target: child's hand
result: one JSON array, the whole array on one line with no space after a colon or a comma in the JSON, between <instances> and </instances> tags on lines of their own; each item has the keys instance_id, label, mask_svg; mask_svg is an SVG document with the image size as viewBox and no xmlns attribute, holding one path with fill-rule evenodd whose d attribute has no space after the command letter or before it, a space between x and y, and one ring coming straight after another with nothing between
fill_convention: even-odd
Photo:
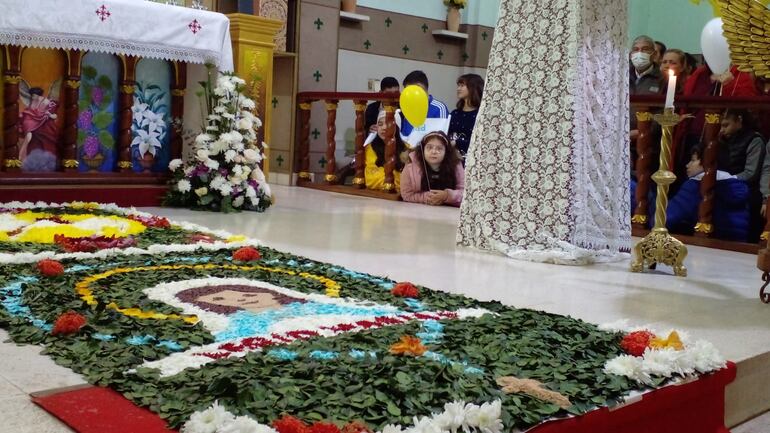
<instances>
[{"instance_id":1,"label":"child's hand","mask_svg":"<svg viewBox=\"0 0 770 433\"><path fill-rule=\"evenodd\" d=\"M430 190L428 197L428 204L433 205L439 206L444 204L448 198L448 192L445 190Z\"/></svg>"}]
</instances>

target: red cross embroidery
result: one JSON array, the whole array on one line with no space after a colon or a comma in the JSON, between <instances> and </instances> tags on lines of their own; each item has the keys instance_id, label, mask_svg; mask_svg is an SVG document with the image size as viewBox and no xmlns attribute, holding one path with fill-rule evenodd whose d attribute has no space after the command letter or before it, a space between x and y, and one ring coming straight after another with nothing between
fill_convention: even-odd
<instances>
[{"instance_id":1,"label":"red cross embroidery","mask_svg":"<svg viewBox=\"0 0 770 433\"><path fill-rule=\"evenodd\" d=\"M111 13L110 13L105 5L103 5L95 11L96 14L102 22L106 20L111 16Z\"/></svg>"},{"instance_id":2,"label":"red cross embroidery","mask_svg":"<svg viewBox=\"0 0 770 433\"><path fill-rule=\"evenodd\" d=\"M188 26L188 28L193 32L191 33L197 34L200 30L201 32L202 26L198 23L197 19L194 19Z\"/></svg>"}]
</instances>

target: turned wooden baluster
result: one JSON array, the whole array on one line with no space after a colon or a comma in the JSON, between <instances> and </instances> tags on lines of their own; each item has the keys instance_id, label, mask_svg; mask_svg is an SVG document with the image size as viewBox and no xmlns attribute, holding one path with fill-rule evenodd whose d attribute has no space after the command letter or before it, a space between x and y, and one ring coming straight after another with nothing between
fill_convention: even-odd
<instances>
[{"instance_id":1,"label":"turned wooden baluster","mask_svg":"<svg viewBox=\"0 0 770 433\"><path fill-rule=\"evenodd\" d=\"M364 131L365 125L365 113L367 106L367 100L355 100L354 105L356 118L355 123L355 175L353 181L354 188L365 188L365 151L364 144L366 135L369 131Z\"/></svg>"},{"instance_id":2,"label":"turned wooden baluster","mask_svg":"<svg viewBox=\"0 0 770 433\"><path fill-rule=\"evenodd\" d=\"M702 196L702 200L699 206L699 213L698 222L695 227L695 235L699 237L710 237L714 230L712 222L712 217L715 197L714 194L716 183L718 148L719 142L718 137L720 129L721 117L720 110L709 109L705 115L706 124L704 130L704 145L702 164L704 171L704 175L700 184L700 191Z\"/></svg>"},{"instance_id":3,"label":"turned wooden baluster","mask_svg":"<svg viewBox=\"0 0 770 433\"><path fill-rule=\"evenodd\" d=\"M133 95L135 90L136 68L139 58L132 56L121 56L122 64L122 76L120 81L119 106L118 152L118 167L121 172L132 172L131 143L133 139L131 128L133 116L132 109L134 100Z\"/></svg>"},{"instance_id":4,"label":"turned wooden baluster","mask_svg":"<svg viewBox=\"0 0 770 433\"><path fill-rule=\"evenodd\" d=\"M311 182L311 176L309 171L310 163L309 153L310 147L309 137L310 133L310 119L311 115L312 101L308 101L299 103L299 120L301 127L299 138L299 144L297 152L297 156L296 167L299 167L298 179L298 183L307 182Z\"/></svg>"},{"instance_id":5,"label":"turned wooden baluster","mask_svg":"<svg viewBox=\"0 0 770 433\"><path fill-rule=\"evenodd\" d=\"M68 62L68 70L64 88L63 100L64 106L64 122L61 152L62 164L64 171L70 172L77 171L79 164L77 150L77 141L78 129L77 124L79 113L78 105L79 99L79 90L81 82L81 62L85 52L78 50L66 50Z\"/></svg>"},{"instance_id":6,"label":"turned wooden baluster","mask_svg":"<svg viewBox=\"0 0 770 433\"><path fill-rule=\"evenodd\" d=\"M327 120L327 147L325 157L327 161L326 166L326 171L325 180L327 184L337 184L336 167L336 160L335 156L336 150L336 120L338 101L336 100L326 100Z\"/></svg>"},{"instance_id":7,"label":"turned wooden baluster","mask_svg":"<svg viewBox=\"0 0 770 433\"><path fill-rule=\"evenodd\" d=\"M184 102L185 92L187 85L187 64L183 62L173 62L174 72L174 79L171 86L171 118L173 127L170 130L171 159L181 158L183 149L183 131Z\"/></svg>"},{"instance_id":8,"label":"turned wooden baluster","mask_svg":"<svg viewBox=\"0 0 770 433\"><path fill-rule=\"evenodd\" d=\"M393 102L388 101L384 103L386 127L385 153L384 174L384 184L383 188L386 192L397 193L394 181L394 172L396 165L396 159L398 156L396 150L396 129L394 113L396 108Z\"/></svg>"},{"instance_id":9,"label":"turned wooden baluster","mask_svg":"<svg viewBox=\"0 0 770 433\"><path fill-rule=\"evenodd\" d=\"M17 46L0 47L0 54L5 56L4 68L2 74L4 90L3 95L3 141L4 145L0 152L1 170L12 172L18 172L21 168L21 161L19 158L18 142L19 138L18 126L19 116L19 90L22 48Z\"/></svg>"},{"instance_id":10,"label":"turned wooden baluster","mask_svg":"<svg viewBox=\"0 0 770 433\"><path fill-rule=\"evenodd\" d=\"M636 163L636 172L637 184L635 194L635 198L637 204L632 217L632 223L636 228L646 229L648 221L648 208L649 206L648 197L651 181L651 173L650 169L652 148L652 134L651 134L653 114L646 110L641 110L636 113L637 121L637 127L639 134L636 141L637 158Z\"/></svg>"}]
</instances>

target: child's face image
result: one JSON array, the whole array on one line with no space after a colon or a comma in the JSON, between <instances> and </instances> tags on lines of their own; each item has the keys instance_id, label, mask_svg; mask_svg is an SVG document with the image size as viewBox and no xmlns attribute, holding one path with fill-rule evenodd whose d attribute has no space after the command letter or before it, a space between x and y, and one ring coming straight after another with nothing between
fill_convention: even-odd
<instances>
[{"instance_id":1,"label":"child's face image","mask_svg":"<svg viewBox=\"0 0 770 433\"><path fill-rule=\"evenodd\" d=\"M424 146L424 156L425 160L428 164L435 165L440 165L444 158L446 153L446 149L443 141L437 138L431 138Z\"/></svg>"},{"instance_id":2,"label":"child's face image","mask_svg":"<svg viewBox=\"0 0 770 433\"><path fill-rule=\"evenodd\" d=\"M255 313L259 313L266 310L279 308L281 304L276 299L274 296L268 293L248 293L231 290L224 290L217 293L200 296L197 301L223 306L238 307Z\"/></svg>"},{"instance_id":3,"label":"child's face image","mask_svg":"<svg viewBox=\"0 0 770 433\"><path fill-rule=\"evenodd\" d=\"M704 167L702 167L700 158L697 153L693 153L690 162L686 165L687 173L688 177L692 177L702 172Z\"/></svg>"}]
</instances>

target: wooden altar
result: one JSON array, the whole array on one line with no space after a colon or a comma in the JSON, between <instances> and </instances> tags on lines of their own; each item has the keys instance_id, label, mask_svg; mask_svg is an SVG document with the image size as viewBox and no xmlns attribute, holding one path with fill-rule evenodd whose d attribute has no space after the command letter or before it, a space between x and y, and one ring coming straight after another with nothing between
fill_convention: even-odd
<instances>
[{"instance_id":1,"label":"wooden altar","mask_svg":"<svg viewBox=\"0 0 770 433\"><path fill-rule=\"evenodd\" d=\"M0 28L0 69L3 78L0 92L0 201L52 201L91 200L135 206L159 205L166 188L168 161L179 157L201 129L200 105L196 95L201 77L206 77L203 62L215 63L220 70L232 70L245 79L258 106L258 116L264 121L263 138L269 137L271 98L273 37L282 24L276 21L242 14L226 15L154 3L118 0L111 10L94 9L97 22L114 20L138 7L154 8L142 16L143 25L169 26L170 19L177 21L185 36L191 41L189 48L178 40L163 39L157 47L128 38L124 44L135 50L122 53L118 43L106 49L98 43L99 35L86 36L93 46L77 47L11 42L9 36L15 29ZM219 53L203 45L198 37L206 33L223 45ZM35 71L50 70L47 75Z\"/></svg>"}]
</instances>

